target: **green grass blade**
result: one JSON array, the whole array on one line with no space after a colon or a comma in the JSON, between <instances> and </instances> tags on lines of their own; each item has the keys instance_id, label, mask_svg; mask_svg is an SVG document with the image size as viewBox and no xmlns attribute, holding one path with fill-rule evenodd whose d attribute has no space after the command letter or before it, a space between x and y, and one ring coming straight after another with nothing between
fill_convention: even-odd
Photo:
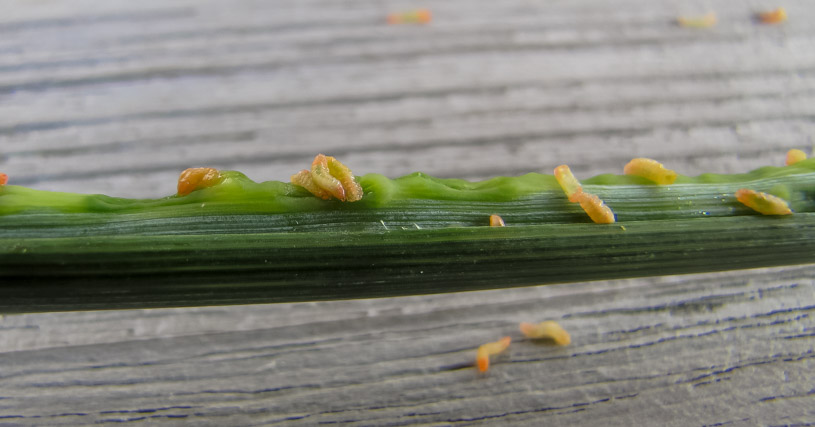
<instances>
[{"instance_id":1,"label":"green grass blade","mask_svg":"<svg viewBox=\"0 0 815 427\"><path fill-rule=\"evenodd\" d=\"M20 312L188 306L382 297L486 289L578 281L749 268L815 262L815 162L793 167L759 169L748 174L681 177L676 185L661 187L641 183L637 178L606 175L583 181L585 189L601 196L616 213L619 223L604 225L592 224L576 204L569 203L550 176L537 174L472 183L458 180L440 180L417 174L393 180L370 175L360 178L367 196L355 204L318 200L285 183L254 183L237 174L223 185L184 196L150 200L136 200L38 191L12 186L0 188L0 312ZM735 190L744 186L781 195L789 201L796 214L783 217L763 217L740 205L733 197ZM488 215L500 213L509 225L502 228L486 227Z\"/></svg>"}]
</instances>

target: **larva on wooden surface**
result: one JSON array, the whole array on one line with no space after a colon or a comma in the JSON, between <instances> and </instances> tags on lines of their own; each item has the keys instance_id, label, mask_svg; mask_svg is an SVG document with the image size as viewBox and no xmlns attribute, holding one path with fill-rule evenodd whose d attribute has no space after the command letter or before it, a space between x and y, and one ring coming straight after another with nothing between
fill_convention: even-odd
<instances>
[{"instance_id":1,"label":"larva on wooden surface","mask_svg":"<svg viewBox=\"0 0 815 427\"><path fill-rule=\"evenodd\" d=\"M686 17L682 16L678 17L677 20L678 24L682 27L689 28L709 28L715 26L717 22L717 15L711 11L706 14L701 16Z\"/></svg>"},{"instance_id":2,"label":"larva on wooden surface","mask_svg":"<svg viewBox=\"0 0 815 427\"><path fill-rule=\"evenodd\" d=\"M665 168L663 164L655 160L647 158L634 158L625 165L624 170L624 174L638 176L645 178L659 185L669 185L674 183L677 177L677 173L675 171Z\"/></svg>"},{"instance_id":3,"label":"larva on wooden surface","mask_svg":"<svg viewBox=\"0 0 815 427\"><path fill-rule=\"evenodd\" d=\"M502 217L498 215L494 214L491 214L489 218L491 228L492 227L504 227L505 223Z\"/></svg>"},{"instance_id":4,"label":"larva on wooden surface","mask_svg":"<svg viewBox=\"0 0 815 427\"><path fill-rule=\"evenodd\" d=\"M534 339L542 339L547 338L553 340L555 344L563 346L570 344L571 340L569 333L560 325L554 321L546 321L536 324L522 322L518 325L520 330L527 338Z\"/></svg>"},{"instance_id":5,"label":"larva on wooden surface","mask_svg":"<svg viewBox=\"0 0 815 427\"><path fill-rule=\"evenodd\" d=\"M612 210L597 196L593 194L582 192L575 195L576 202L580 204L581 208L589 215L593 222L600 224L607 224L616 222L616 217Z\"/></svg>"},{"instance_id":6,"label":"larva on wooden surface","mask_svg":"<svg viewBox=\"0 0 815 427\"><path fill-rule=\"evenodd\" d=\"M427 9L422 8L410 11L393 13L387 16L387 22L392 25L405 24L428 24L432 19L432 13Z\"/></svg>"},{"instance_id":7,"label":"larva on wooden surface","mask_svg":"<svg viewBox=\"0 0 815 427\"><path fill-rule=\"evenodd\" d=\"M787 20L788 16L786 11L784 7L779 7L772 11L762 12L757 13L758 20L762 23L767 24L776 24L781 23Z\"/></svg>"},{"instance_id":8,"label":"larva on wooden surface","mask_svg":"<svg viewBox=\"0 0 815 427\"><path fill-rule=\"evenodd\" d=\"M778 197L765 193L749 189L743 188L734 193L737 200L751 209L764 215L789 215L793 213L786 201Z\"/></svg>"},{"instance_id":9,"label":"larva on wooden surface","mask_svg":"<svg viewBox=\"0 0 815 427\"><path fill-rule=\"evenodd\" d=\"M187 195L196 190L209 187L216 185L223 180L218 169L203 167L198 168L189 168L185 170L180 174L177 187L177 191L179 196Z\"/></svg>"},{"instance_id":10,"label":"larva on wooden surface","mask_svg":"<svg viewBox=\"0 0 815 427\"><path fill-rule=\"evenodd\" d=\"M554 175L558 183L568 198L570 202L577 202L576 196L580 193L582 193L582 187L580 183L571 171L568 165L560 165L554 169Z\"/></svg>"},{"instance_id":11,"label":"larva on wooden surface","mask_svg":"<svg viewBox=\"0 0 815 427\"><path fill-rule=\"evenodd\" d=\"M793 165L799 162L807 159L807 155L804 151L797 149L791 149L786 153L785 165L788 166Z\"/></svg>"},{"instance_id":12,"label":"larva on wooden surface","mask_svg":"<svg viewBox=\"0 0 815 427\"><path fill-rule=\"evenodd\" d=\"M507 349L511 342L511 337L506 336L495 342L492 342L481 345L477 350L476 363L479 372L486 372L489 368L490 361L489 360L489 356L501 353Z\"/></svg>"}]
</instances>

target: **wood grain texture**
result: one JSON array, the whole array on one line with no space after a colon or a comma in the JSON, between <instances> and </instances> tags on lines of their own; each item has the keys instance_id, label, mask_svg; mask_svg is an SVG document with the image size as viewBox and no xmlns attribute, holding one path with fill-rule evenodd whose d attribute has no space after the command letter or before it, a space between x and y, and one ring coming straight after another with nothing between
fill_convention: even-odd
<instances>
[{"instance_id":1,"label":"wood grain texture","mask_svg":"<svg viewBox=\"0 0 815 427\"><path fill-rule=\"evenodd\" d=\"M652 420L675 425L708 425L745 420L742 424L785 424L813 419L811 372L815 358L812 347L814 267L800 267L743 273L675 277L555 286L425 297L240 307L7 316L3 323L4 340L15 346L0 356L0 392L3 415L8 422L83 425L101 421L174 420L230 425L280 422L382 424L440 423L445 424L515 423L568 425L601 421L614 425L647 424ZM572 335L573 343L565 348L523 339L517 329L518 322L557 319ZM477 346L505 335L515 338L508 354L495 358L491 371L482 376L472 367Z\"/></svg>"},{"instance_id":2,"label":"wood grain texture","mask_svg":"<svg viewBox=\"0 0 815 427\"><path fill-rule=\"evenodd\" d=\"M193 165L242 170L255 180L283 179L308 164L317 151L337 156L356 171L396 176L418 170L437 176L477 179L551 169L566 162L579 177L620 170L632 156L656 157L680 173L737 172L782 162L788 148L812 149L815 130L815 7L803 0L785 1L790 20L782 26L758 26L752 14L777 4L712 0L704 5L718 13L719 25L706 31L678 28L674 18L708 11L672 1L449 1L433 3L434 22L422 27L384 25L386 13L427 5L404 1L123 1L41 2L0 0L0 166L13 183L36 188L152 198L173 193L178 172ZM213 425L300 424L401 425L405 424L630 425L808 425L815 423L813 379L815 266L388 299L209 308L63 313L5 316L0 323L0 425L80 425L127 422ZM572 346L558 347L521 339L517 322L556 319L572 334ZM515 338L508 354L497 358L487 376L472 369L476 346L506 335Z\"/></svg>"}]
</instances>

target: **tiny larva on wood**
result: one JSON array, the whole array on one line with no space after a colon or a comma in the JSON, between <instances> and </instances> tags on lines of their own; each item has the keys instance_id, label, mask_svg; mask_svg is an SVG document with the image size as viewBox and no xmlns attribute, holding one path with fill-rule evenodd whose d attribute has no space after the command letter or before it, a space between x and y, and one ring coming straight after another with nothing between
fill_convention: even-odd
<instances>
[{"instance_id":1,"label":"tiny larva on wood","mask_svg":"<svg viewBox=\"0 0 815 427\"><path fill-rule=\"evenodd\" d=\"M678 17L677 20L678 24L682 27L689 28L709 28L715 26L717 22L717 17L715 12L710 11L704 15L700 16L687 17L683 16Z\"/></svg>"},{"instance_id":2,"label":"tiny larva on wood","mask_svg":"<svg viewBox=\"0 0 815 427\"><path fill-rule=\"evenodd\" d=\"M387 16L387 22L392 25L405 24L428 24L432 19L432 13L427 9L422 8L410 11L393 13Z\"/></svg>"},{"instance_id":3,"label":"tiny larva on wood","mask_svg":"<svg viewBox=\"0 0 815 427\"><path fill-rule=\"evenodd\" d=\"M569 333L560 325L554 321L546 321L536 324L522 322L518 325L520 330L527 338L536 339L548 338L553 340L555 344L564 346L570 344L571 340Z\"/></svg>"},{"instance_id":4,"label":"tiny larva on wood","mask_svg":"<svg viewBox=\"0 0 815 427\"><path fill-rule=\"evenodd\" d=\"M775 24L783 22L787 20L787 13L784 7L779 7L772 11L762 12L758 13L757 16L760 22L767 24Z\"/></svg>"},{"instance_id":5,"label":"tiny larva on wood","mask_svg":"<svg viewBox=\"0 0 815 427\"><path fill-rule=\"evenodd\" d=\"M506 336L497 341L484 344L480 346L477 351L476 362L479 372L486 372L489 368L490 361L489 360L489 356L499 354L507 349L511 342L511 337Z\"/></svg>"}]
</instances>

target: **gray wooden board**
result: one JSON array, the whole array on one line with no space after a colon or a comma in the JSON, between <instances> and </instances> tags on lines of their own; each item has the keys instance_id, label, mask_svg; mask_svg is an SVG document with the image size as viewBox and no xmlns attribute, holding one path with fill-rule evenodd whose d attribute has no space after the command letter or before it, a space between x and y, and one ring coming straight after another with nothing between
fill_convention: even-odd
<instances>
[{"instance_id":1,"label":"gray wooden board","mask_svg":"<svg viewBox=\"0 0 815 427\"><path fill-rule=\"evenodd\" d=\"M769 164L781 164L788 148L812 149L815 130L815 7L805 0L784 1L791 19L782 26L761 26L752 19L754 11L776 7L776 2L706 1L704 5L640 0L448 1L423 4L407 1L125 1L37 2L1 0L0 12L0 168L14 183L43 189L141 197L171 195L180 169L203 165L240 170L257 180L286 179L319 152L338 156L358 173L376 172L396 176L418 170L437 176L477 179L535 171L549 173L556 165L568 162L579 177L619 171L628 158L654 156L684 174L741 172ZM0 425L46 425L133 422L220 425L349 423L363 425L437 424L784 425L815 423L813 376L814 265L785 268L389 299L234 307L8 315L0 324ZM572 334L573 344L565 348L521 339L517 322L556 319ZM506 335L516 340L484 376L472 368L476 346ZM435 18L428 26L385 26L386 13L429 5ZM697 15L716 10L720 24L708 30L683 29L673 23L678 14Z\"/></svg>"},{"instance_id":2,"label":"gray wooden board","mask_svg":"<svg viewBox=\"0 0 815 427\"><path fill-rule=\"evenodd\" d=\"M283 422L382 424L438 423L473 424L500 422L569 425L576 423L706 425L721 423L789 424L813 420L812 387L815 266L782 269L552 286L434 296L241 307L21 315L5 317L2 332L7 349L0 357L0 409L8 422L26 424L81 424L134 420L233 425ZM571 334L574 342L566 348L524 339L517 329L518 322L557 319ZM476 346L509 335L515 340L506 354L495 357L488 373L479 375L473 367Z\"/></svg>"}]
</instances>

